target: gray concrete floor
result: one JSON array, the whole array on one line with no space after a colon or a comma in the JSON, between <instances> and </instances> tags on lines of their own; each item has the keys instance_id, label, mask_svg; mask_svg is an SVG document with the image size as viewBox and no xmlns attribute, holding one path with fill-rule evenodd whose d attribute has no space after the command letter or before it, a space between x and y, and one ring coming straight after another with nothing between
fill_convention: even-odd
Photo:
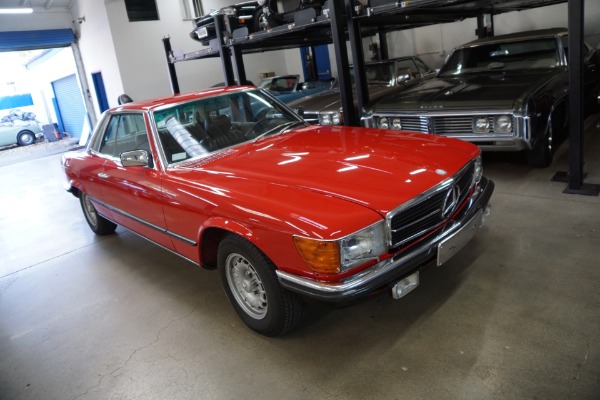
<instances>
[{"instance_id":1,"label":"gray concrete floor","mask_svg":"<svg viewBox=\"0 0 600 400\"><path fill-rule=\"evenodd\" d=\"M245 328L227 302L215 272L204 271L122 229L111 237L94 237L85 223L77 201L61 189L60 153L0 166L0 399L507 399L600 399L600 198L562 194L565 184L549 181L556 171L567 169L567 144L563 145L550 169L530 169L518 155L485 156L485 173L496 181L492 216L480 236L446 265L425 271L419 288L398 302L385 295L348 308L334 310L312 305L310 317L299 331L279 339L262 337ZM587 120L586 151L586 183L600 183L600 130L597 119Z\"/></svg>"}]
</instances>

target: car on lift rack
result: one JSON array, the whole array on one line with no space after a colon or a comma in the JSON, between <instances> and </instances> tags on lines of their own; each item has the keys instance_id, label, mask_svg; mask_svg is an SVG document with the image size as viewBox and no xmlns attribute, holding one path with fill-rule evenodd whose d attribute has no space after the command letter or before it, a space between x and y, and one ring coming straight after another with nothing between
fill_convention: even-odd
<instances>
[{"instance_id":1,"label":"car on lift rack","mask_svg":"<svg viewBox=\"0 0 600 400\"><path fill-rule=\"evenodd\" d=\"M247 28L249 34L255 32L266 31L281 25L288 24L294 22L294 16L296 12L310 8L315 9L315 15L320 15L324 0L288 0L284 1L266 0L261 0L257 1L250 1L239 3L214 11L207 15L195 19L192 32L189 34L192 39L200 42L207 47L212 39L217 38L214 19L216 15L224 15L224 36L227 37L235 30L239 28ZM280 7L284 10L279 11Z\"/></svg>"},{"instance_id":2,"label":"car on lift rack","mask_svg":"<svg viewBox=\"0 0 600 400\"><path fill-rule=\"evenodd\" d=\"M343 304L385 290L399 299L418 285L419 271L430 264L442 265L470 241L486 218L494 183L482 175L480 150L470 143L444 137L356 127L311 126L282 103L258 88L240 86L212 89L150 101L127 103L105 112L84 151L66 153L61 161L66 175L65 189L77 196L88 224L97 235L111 234L119 224L198 265L217 270L226 294L241 319L251 328L265 335L280 335L294 328L302 320L306 298Z\"/></svg>"},{"instance_id":3,"label":"car on lift rack","mask_svg":"<svg viewBox=\"0 0 600 400\"><path fill-rule=\"evenodd\" d=\"M436 74L429 66L418 57L410 56L366 63L365 70L370 101L374 101L387 95L391 95L415 85L422 80L431 78ZM337 83L329 90L289 102L289 106L300 113L306 121L312 124L331 125L343 125L343 118L341 104L340 89ZM354 84L353 69L351 66L350 75ZM355 94L354 98L356 107L357 103Z\"/></svg>"},{"instance_id":4,"label":"car on lift rack","mask_svg":"<svg viewBox=\"0 0 600 400\"><path fill-rule=\"evenodd\" d=\"M550 29L524 32L480 39L458 47L453 50L434 79L424 82L396 95L386 97L373 104L366 120L368 126L389 129L406 130L458 138L474 143L484 150L495 151L514 151L527 150L529 165L543 167L551 165L555 144L565 136L568 128L568 78L567 59L568 45L567 28ZM597 50L584 44L584 104L587 112L597 111L600 92L600 56Z\"/></svg>"}]
</instances>

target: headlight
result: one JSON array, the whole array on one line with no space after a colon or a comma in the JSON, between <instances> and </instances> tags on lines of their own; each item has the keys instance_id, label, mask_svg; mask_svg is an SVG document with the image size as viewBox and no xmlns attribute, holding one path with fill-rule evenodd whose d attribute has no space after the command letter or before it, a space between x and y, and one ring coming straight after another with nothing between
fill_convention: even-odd
<instances>
[{"instance_id":1,"label":"headlight","mask_svg":"<svg viewBox=\"0 0 600 400\"><path fill-rule=\"evenodd\" d=\"M342 117L340 113L336 112L330 112L326 113L323 113L319 115L319 124L322 125L341 125L342 121Z\"/></svg>"},{"instance_id":2,"label":"headlight","mask_svg":"<svg viewBox=\"0 0 600 400\"><path fill-rule=\"evenodd\" d=\"M495 118L494 125L494 132L499 133L508 133L512 132L512 116L508 115L503 115Z\"/></svg>"},{"instance_id":3,"label":"headlight","mask_svg":"<svg viewBox=\"0 0 600 400\"><path fill-rule=\"evenodd\" d=\"M401 130L402 128L401 122L400 118L394 118L392 121L392 128L395 130Z\"/></svg>"},{"instance_id":4,"label":"headlight","mask_svg":"<svg viewBox=\"0 0 600 400\"><path fill-rule=\"evenodd\" d=\"M489 133L490 129L490 125L489 118L486 116L479 116L474 118L473 125L473 131L477 133Z\"/></svg>"},{"instance_id":5,"label":"headlight","mask_svg":"<svg viewBox=\"0 0 600 400\"><path fill-rule=\"evenodd\" d=\"M480 154L475 160L474 167L473 179L472 186L480 181L483 174L482 159Z\"/></svg>"},{"instance_id":6,"label":"headlight","mask_svg":"<svg viewBox=\"0 0 600 400\"><path fill-rule=\"evenodd\" d=\"M294 237L294 242L300 254L305 261L315 272L327 274L334 274L339 273L361 264L369 260L375 259L387 251L385 236L385 223L382 221L336 241L328 241L299 237Z\"/></svg>"},{"instance_id":7,"label":"headlight","mask_svg":"<svg viewBox=\"0 0 600 400\"><path fill-rule=\"evenodd\" d=\"M384 129L389 129L389 123L388 118L384 117L381 117L379 123L379 128Z\"/></svg>"}]
</instances>

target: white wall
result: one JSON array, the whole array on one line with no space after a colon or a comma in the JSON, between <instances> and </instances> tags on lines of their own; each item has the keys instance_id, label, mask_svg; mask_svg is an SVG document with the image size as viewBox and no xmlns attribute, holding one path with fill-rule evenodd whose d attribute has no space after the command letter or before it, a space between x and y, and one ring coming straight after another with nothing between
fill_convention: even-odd
<instances>
[{"instance_id":1,"label":"white wall","mask_svg":"<svg viewBox=\"0 0 600 400\"><path fill-rule=\"evenodd\" d=\"M128 22L124 0L105 2L108 21L112 35L120 72L125 92L135 99L140 99L171 95L171 90L167 64L162 39L169 35L173 49L188 53L202 48L200 43L192 40L188 35L192 30L192 22L182 20L179 2L175 0L157 0L160 21ZM191 91L207 87L224 80L219 58L180 62L175 64L181 92ZM257 83L259 73L267 71L286 72L285 53L278 51L243 56L247 78ZM222 1L221 4L206 2L205 8L218 8L230 3Z\"/></svg>"},{"instance_id":2,"label":"white wall","mask_svg":"<svg viewBox=\"0 0 600 400\"><path fill-rule=\"evenodd\" d=\"M92 101L94 106L94 112L98 118L100 113L95 89L90 74L101 72L108 101L110 108L118 104L117 99L120 94L124 93L123 85L116 54L113 47L114 40L109 28L108 19L104 2L96 0L80 0L73 7L71 11L71 18L73 22L72 27L78 38L78 43L83 63ZM85 21L78 23L77 19L85 16Z\"/></svg>"}]
</instances>

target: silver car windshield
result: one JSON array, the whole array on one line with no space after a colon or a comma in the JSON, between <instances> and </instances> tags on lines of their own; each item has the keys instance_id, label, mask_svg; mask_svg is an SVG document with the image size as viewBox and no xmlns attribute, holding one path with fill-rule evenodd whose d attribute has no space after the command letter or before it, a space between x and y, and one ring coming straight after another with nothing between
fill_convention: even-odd
<instances>
[{"instance_id":1,"label":"silver car windshield","mask_svg":"<svg viewBox=\"0 0 600 400\"><path fill-rule=\"evenodd\" d=\"M154 121L167 163L172 164L213 153L232 146L251 141L263 136L281 133L291 126L304 123L301 118L284 106L259 90L246 90L193 100L164 108L154 112Z\"/></svg>"},{"instance_id":2,"label":"silver car windshield","mask_svg":"<svg viewBox=\"0 0 600 400\"><path fill-rule=\"evenodd\" d=\"M450 57L439 72L439 76L452 76L464 74L497 71L520 70L547 68L553 68L559 65L559 57L556 39L552 38L541 39L490 44L458 49Z\"/></svg>"}]
</instances>

